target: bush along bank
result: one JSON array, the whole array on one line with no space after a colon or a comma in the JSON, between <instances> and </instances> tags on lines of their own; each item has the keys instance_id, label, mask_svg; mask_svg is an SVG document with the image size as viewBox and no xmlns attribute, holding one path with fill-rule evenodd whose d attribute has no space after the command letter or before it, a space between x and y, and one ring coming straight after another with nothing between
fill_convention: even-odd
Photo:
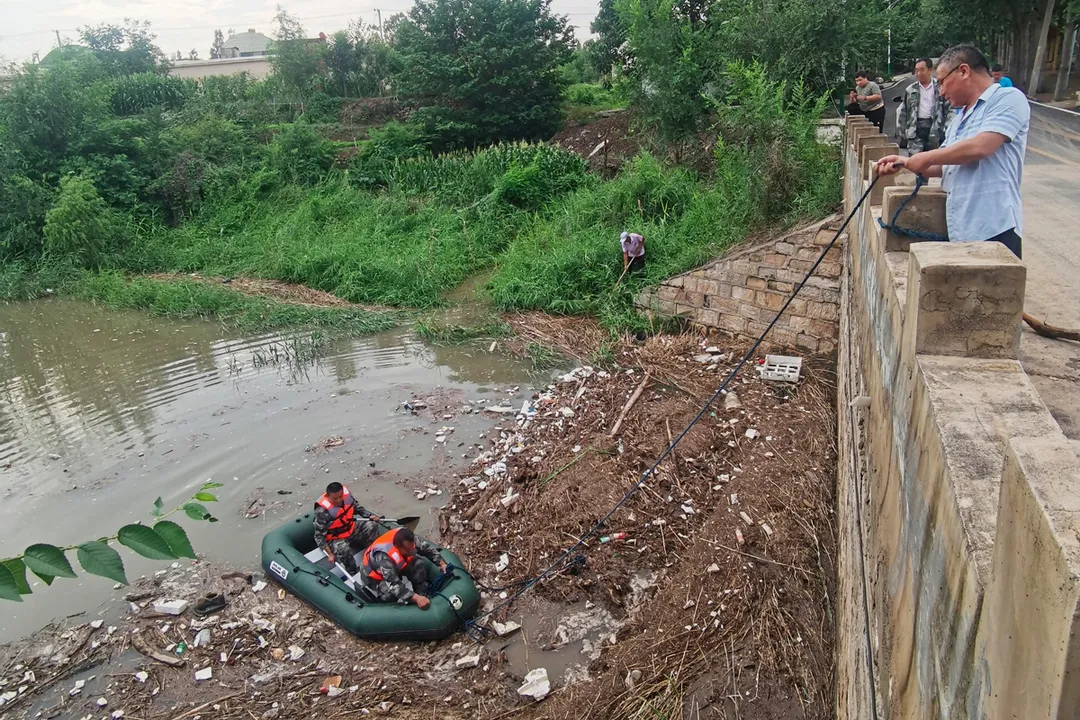
<instances>
[{"instance_id":1,"label":"bush along bank","mask_svg":"<svg viewBox=\"0 0 1080 720\"><path fill-rule=\"evenodd\" d=\"M547 144L513 143L434 156L412 126L392 124L374 132L342 168L334 166L333 147L302 122L284 126L265 146L255 141L250 130L217 117L171 128L168 135L188 153L163 180L172 208L163 216L123 202L100 173L74 172L49 192L16 183L5 186L5 195L25 190L31 203L18 206L28 217L6 217L0 291L7 299L40 294L58 266L74 267L54 289L114 305L182 315L222 314L235 318L314 321L307 311L268 312L204 287L172 292L148 281L121 282L123 276L170 273L257 277L305 285L351 302L417 308L438 306L443 294L482 269L495 268L487 290L499 309L536 309L558 314L595 313L611 328L641 328L629 300L641 284L654 283L705 261L759 228L826 213L839 201L839 167L829 150L817 144L812 131L822 105L768 80L761 67L732 65L728 97L715 105L715 173L705 175L667 164L644 152L608 182L588 173L581 157ZM646 236L648 271L616 285L622 270L617 238L623 228Z\"/></svg>"}]
</instances>

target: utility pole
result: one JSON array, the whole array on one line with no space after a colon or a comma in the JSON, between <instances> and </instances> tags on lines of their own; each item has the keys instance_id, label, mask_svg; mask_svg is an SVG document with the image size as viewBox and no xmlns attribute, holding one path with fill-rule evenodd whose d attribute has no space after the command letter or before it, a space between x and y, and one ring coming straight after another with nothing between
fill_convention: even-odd
<instances>
[{"instance_id":1,"label":"utility pole","mask_svg":"<svg viewBox=\"0 0 1080 720\"><path fill-rule=\"evenodd\" d=\"M380 38L385 43L385 37L383 27L383 22L381 13L381 9L376 9L378 17Z\"/></svg>"},{"instance_id":2,"label":"utility pole","mask_svg":"<svg viewBox=\"0 0 1080 720\"><path fill-rule=\"evenodd\" d=\"M57 47L61 47L62 43L60 35L58 30L54 30L54 31L56 35L57 43Z\"/></svg>"}]
</instances>

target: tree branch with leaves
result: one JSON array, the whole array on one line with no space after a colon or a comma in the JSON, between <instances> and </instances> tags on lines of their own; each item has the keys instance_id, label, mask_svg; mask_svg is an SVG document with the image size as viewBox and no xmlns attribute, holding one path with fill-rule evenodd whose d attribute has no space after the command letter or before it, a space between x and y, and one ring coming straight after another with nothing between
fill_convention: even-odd
<instances>
[{"instance_id":1,"label":"tree branch with leaves","mask_svg":"<svg viewBox=\"0 0 1080 720\"><path fill-rule=\"evenodd\" d=\"M223 485L208 480L191 498L169 511L164 511L161 497L155 500L150 514L155 518L151 524L132 523L121 527L115 535L64 547L41 543L30 545L20 555L0 561L0 599L21 602L22 596L33 593L26 575L28 570L49 586L55 578L77 578L67 554L74 551L78 563L84 572L113 580L124 585L128 584L122 557L109 543L116 542L143 557L154 560L197 559L185 529L177 523L166 518L178 513L183 513L192 520L217 522L203 503L218 501L210 491Z\"/></svg>"}]
</instances>

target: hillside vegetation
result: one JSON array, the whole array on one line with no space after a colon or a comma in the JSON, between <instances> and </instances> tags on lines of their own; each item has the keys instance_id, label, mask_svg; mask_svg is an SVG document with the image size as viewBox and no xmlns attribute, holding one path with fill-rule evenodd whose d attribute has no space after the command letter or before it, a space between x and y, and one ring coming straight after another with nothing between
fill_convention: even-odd
<instances>
[{"instance_id":1,"label":"hillside vegetation","mask_svg":"<svg viewBox=\"0 0 1080 720\"><path fill-rule=\"evenodd\" d=\"M19 299L54 292L169 313L236 315L227 293L150 291L163 280L129 281L134 276L183 273L257 277L307 285L359 304L421 308L437 305L446 292L481 270L494 270L486 290L498 307L597 314L614 327L636 325L629 300L636 288L690 268L756 230L830 212L838 202L839 170L832 152L815 141L814 126L831 97L809 70L782 62L746 64L758 50L684 8L641 0L602 3L594 28L600 37L578 48L565 18L552 13L549 0L418 0L408 15L392 17L384 36L357 22L323 42L310 40L296 19L280 11L270 78L259 82L243 75L193 81L173 78L145 23L83 29L83 45L57 48L42 63L24 65L0 100L0 298ZM545 143L570 116L583 123L597 109L628 106L643 151L609 179L591 174L580 156ZM646 235L648 272L613 289L622 269L617 239L624 228ZM396 120L374 125L355 120L357 95L383 95ZM809 27L796 33L802 42L820 31Z\"/></svg>"}]
</instances>

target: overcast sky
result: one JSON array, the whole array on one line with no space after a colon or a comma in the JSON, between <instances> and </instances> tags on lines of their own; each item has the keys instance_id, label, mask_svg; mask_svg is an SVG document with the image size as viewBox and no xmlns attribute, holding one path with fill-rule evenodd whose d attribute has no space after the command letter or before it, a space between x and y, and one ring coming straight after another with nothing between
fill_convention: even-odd
<instances>
[{"instance_id":1,"label":"overcast sky","mask_svg":"<svg viewBox=\"0 0 1080 720\"><path fill-rule=\"evenodd\" d=\"M77 28L106 22L119 24L125 18L149 20L157 36L157 43L168 56L179 50L185 55L194 47L202 58L208 57L214 29L242 31L251 28L271 36L273 17L280 0L103 0L0 0L0 58L7 62L27 60L36 52L43 56L56 45L56 30L65 41L77 41ZM384 19L397 12L408 11L412 0L288 0L281 3L292 14L298 16L311 36L344 28L351 19L359 18L368 23L376 23L376 8L381 9ZM588 24L596 13L596 0L553 0L555 12L568 15L579 40L588 37Z\"/></svg>"}]
</instances>

